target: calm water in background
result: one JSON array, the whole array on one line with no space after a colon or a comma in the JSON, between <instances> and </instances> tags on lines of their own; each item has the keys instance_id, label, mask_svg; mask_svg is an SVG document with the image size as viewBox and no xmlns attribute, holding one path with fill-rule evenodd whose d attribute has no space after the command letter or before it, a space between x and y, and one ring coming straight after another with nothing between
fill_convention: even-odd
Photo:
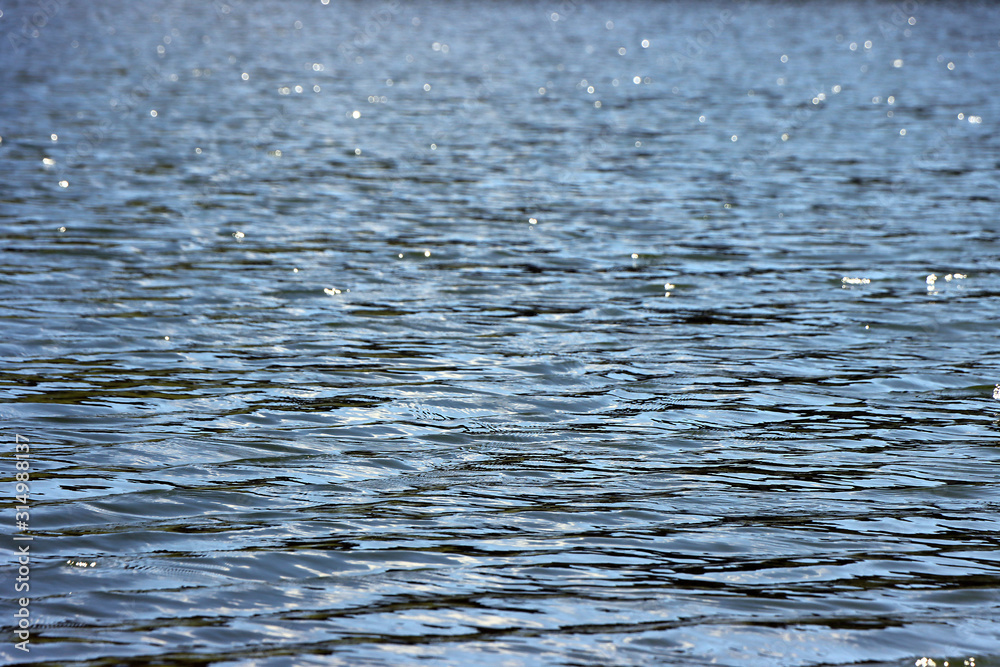
<instances>
[{"instance_id":1,"label":"calm water in background","mask_svg":"<svg viewBox=\"0 0 1000 667\"><path fill-rule=\"evenodd\" d=\"M31 439L31 654L13 649L14 541L4 539L2 660L67 664L360 665L699 665L911 664L919 658L1000 665L1000 403L991 397L1000 375L997 334L1000 317L1000 9L969 3L555 3L77 2L4 2L0 19L0 343L5 494L13 495L14 435ZM16 532L11 503L3 530Z\"/></svg>"}]
</instances>

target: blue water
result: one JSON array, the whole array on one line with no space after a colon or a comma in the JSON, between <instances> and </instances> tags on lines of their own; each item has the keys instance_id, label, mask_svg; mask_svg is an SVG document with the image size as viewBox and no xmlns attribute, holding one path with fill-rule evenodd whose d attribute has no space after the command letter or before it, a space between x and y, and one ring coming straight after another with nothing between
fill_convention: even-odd
<instances>
[{"instance_id":1,"label":"blue water","mask_svg":"<svg viewBox=\"0 0 1000 667\"><path fill-rule=\"evenodd\" d=\"M13 499L4 514L0 658L57 665L833 665L1000 665L1000 404L992 395L1000 376L1000 99L1000 7L982 3L552 2L92 2L4 2L0 8L0 412L5 498L16 496L16 441L28 440L30 520L18 529ZM16 648L17 597L30 596L30 653ZM30 543L30 592L15 592L17 548Z\"/></svg>"}]
</instances>

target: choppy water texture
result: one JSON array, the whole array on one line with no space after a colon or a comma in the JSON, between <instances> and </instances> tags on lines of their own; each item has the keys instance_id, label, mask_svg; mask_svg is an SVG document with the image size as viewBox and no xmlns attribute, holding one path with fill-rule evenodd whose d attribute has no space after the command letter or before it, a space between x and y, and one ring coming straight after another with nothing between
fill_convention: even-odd
<instances>
[{"instance_id":1,"label":"choppy water texture","mask_svg":"<svg viewBox=\"0 0 1000 667\"><path fill-rule=\"evenodd\" d=\"M997 326L1000 321L1000 9L974 3L565 3L79 2L4 2L0 78L0 340L5 498L14 496L14 437L31 440L31 654L14 649L14 507L4 512L2 659L68 665L881 665L1000 663L1000 475Z\"/></svg>"}]
</instances>

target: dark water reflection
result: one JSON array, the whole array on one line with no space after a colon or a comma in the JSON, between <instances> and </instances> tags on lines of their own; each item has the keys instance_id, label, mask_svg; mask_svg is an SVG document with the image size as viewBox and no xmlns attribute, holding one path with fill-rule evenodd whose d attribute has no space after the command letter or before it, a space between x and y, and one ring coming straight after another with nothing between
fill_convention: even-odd
<instances>
[{"instance_id":1,"label":"dark water reflection","mask_svg":"<svg viewBox=\"0 0 1000 667\"><path fill-rule=\"evenodd\" d=\"M247 664L912 665L915 660L1000 662L998 439L998 261L1000 16L994 5L919 3L433 3L52 3L5 3L0 81L0 344L5 456L13 464L15 434L31 439L32 651L26 656L5 639L3 658L65 664ZM8 539L2 589L13 597L16 544ZM34 36L19 27L38 11L50 12Z\"/></svg>"}]
</instances>

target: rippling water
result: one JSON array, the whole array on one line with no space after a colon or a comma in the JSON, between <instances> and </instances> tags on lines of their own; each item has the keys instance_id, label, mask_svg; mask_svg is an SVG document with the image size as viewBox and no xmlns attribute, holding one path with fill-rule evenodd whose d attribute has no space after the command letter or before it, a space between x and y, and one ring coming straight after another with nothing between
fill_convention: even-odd
<instances>
[{"instance_id":1,"label":"rippling water","mask_svg":"<svg viewBox=\"0 0 1000 667\"><path fill-rule=\"evenodd\" d=\"M918 659L1000 665L1000 405L991 394L1000 377L1000 135L1000 11L992 4L889 3L449 2L49 2L4 2L0 19L0 341L5 494L14 495L15 440L30 440L30 524L20 532L9 502L3 530L30 535L30 654L14 647L16 549L26 543L4 539L2 659L66 665L468 665L911 665Z\"/></svg>"}]
</instances>

